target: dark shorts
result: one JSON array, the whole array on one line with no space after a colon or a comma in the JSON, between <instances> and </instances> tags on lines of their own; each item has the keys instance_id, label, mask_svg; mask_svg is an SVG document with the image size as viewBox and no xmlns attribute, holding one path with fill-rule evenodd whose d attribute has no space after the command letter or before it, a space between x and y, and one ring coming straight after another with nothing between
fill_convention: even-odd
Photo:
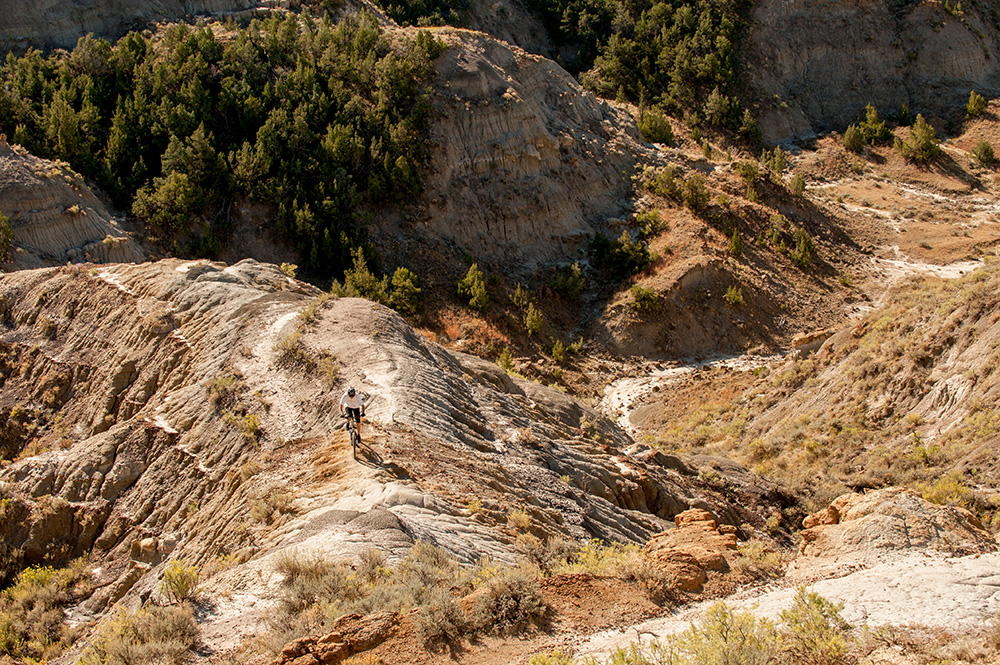
<instances>
[{"instance_id":1,"label":"dark shorts","mask_svg":"<svg viewBox=\"0 0 1000 665\"><path fill-rule=\"evenodd\" d=\"M361 418L361 413L359 408L355 408L345 407L345 411L348 417L356 422L360 422Z\"/></svg>"}]
</instances>

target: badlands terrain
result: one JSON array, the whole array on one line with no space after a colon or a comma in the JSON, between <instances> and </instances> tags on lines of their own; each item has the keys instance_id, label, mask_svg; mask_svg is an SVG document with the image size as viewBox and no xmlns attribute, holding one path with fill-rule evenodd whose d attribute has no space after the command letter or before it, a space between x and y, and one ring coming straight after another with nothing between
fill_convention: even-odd
<instances>
[{"instance_id":1,"label":"badlands terrain","mask_svg":"<svg viewBox=\"0 0 1000 665\"><path fill-rule=\"evenodd\" d=\"M853 663L1000 663L1000 257L1000 172L982 147L1000 145L1000 17L990 4L921 1L685 3L585 3L603 34L568 3L194 2L73 1L19 7L0 18L0 47L9 52L0 101L0 399L0 662L284 664ZM363 445L353 448L337 407L348 385L366 397ZM677 67L628 59L648 36ZM683 74L685 52L703 56L701 74ZM925 116L935 133L916 158Z\"/></svg>"}]
</instances>

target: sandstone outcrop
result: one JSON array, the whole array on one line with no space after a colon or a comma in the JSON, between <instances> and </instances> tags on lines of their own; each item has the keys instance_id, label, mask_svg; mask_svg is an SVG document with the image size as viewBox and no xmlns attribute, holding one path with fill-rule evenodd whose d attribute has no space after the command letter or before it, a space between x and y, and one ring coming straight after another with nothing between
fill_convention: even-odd
<instances>
[{"instance_id":1,"label":"sandstone outcrop","mask_svg":"<svg viewBox=\"0 0 1000 665\"><path fill-rule=\"evenodd\" d=\"M737 548L736 527L724 524L718 525L710 512L699 509L690 509L674 516L676 527L654 535L645 546L645 552L652 562L665 573L672 587L688 591L698 591L707 579L707 571L725 571L730 568L726 555Z\"/></svg>"},{"instance_id":2,"label":"sandstone outcrop","mask_svg":"<svg viewBox=\"0 0 1000 665\"><path fill-rule=\"evenodd\" d=\"M118 222L89 188L81 176L64 163L50 161L33 156L19 146L11 146L0 139L0 211L8 217L13 235L13 245L6 263L0 261L0 267L22 269L82 262L102 263L143 261L146 257L140 245L129 237Z\"/></svg>"},{"instance_id":3,"label":"sandstone outcrop","mask_svg":"<svg viewBox=\"0 0 1000 665\"><path fill-rule=\"evenodd\" d=\"M291 642L282 649L280 656L273 661L271 665L335 665L342 662L354 654L369 649L390 637L400 618L395 612L379 612L363 616L355 614L348 614L339 618L333 623L331 631L322 636L301 638Z\"/></svg>"},{"instance_id":4,"label":"sandstone outcrop","mask_svg":"<svg viewBox=\"0 0 1000 665\"><path fill-rule=\"evenodd\" d=\"M631 180L638 156L646 152L633 119L624 111L586 91L558 64L477 32L447 29L436 33L451 46L435 62L430 162L425 171L425 193L420 202L421 211L410 220L416 230L465 249L481 261L500 261L531 268L542 262L574 259L597 230L630 206Z\"/></svg>"},{"instance_id":5,"label":"sandstone outcrop","mask_svg":"<svg viewBox=\"0 0 1000 665\"><path fill-rule=\"evenodd\" d=\"M862 494L846 494L834 500L827 509L813 514L804 519L800 552L807 557L835 557L847 555L875 555L879 552L913 550L940 550L955 556L997 550L997 542L970 511L958 506L933 505L906 488L893 487Z\"/></svg>"},{"instance_id":6,"label":"sandstone outcrop","mask_svg":"<svg viewBox=\"0 0 1000 665\"><path fill-rule=\"evenodd\" d=\"M760 125L767 141L778 142L831 130L842 130L857 119L867 103L873 103L883 116L894 116L905 103L912 112L955 120L962 119L970 88L990 97L1000 92L1000 27L985 5L962 3L962 9L950 14L942 3L907 0L882 0L858 3L847 0L763 0L753 4L751 25L741 55L742 76L761 103Z\"/></svg>"}]
</instances>

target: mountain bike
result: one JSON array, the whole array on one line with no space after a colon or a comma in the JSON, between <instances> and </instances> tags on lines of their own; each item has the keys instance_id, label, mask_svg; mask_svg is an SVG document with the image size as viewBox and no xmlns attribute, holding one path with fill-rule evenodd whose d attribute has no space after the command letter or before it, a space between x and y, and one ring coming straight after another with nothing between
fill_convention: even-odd
<instances>
[{"instance_id":1,"label":"mountain bike","mask_svg":"<svg viewBox=\"0 0 1000 665\"><path fill-rule=\"evenodd\" d=\"M346 414L345 417L347 421L347 428L349 432L352 446L352 449L356 450L357 446L361 444L361 439L358 431L356 422L350 417L350 414Z\"/></svg>"}]
</instances>

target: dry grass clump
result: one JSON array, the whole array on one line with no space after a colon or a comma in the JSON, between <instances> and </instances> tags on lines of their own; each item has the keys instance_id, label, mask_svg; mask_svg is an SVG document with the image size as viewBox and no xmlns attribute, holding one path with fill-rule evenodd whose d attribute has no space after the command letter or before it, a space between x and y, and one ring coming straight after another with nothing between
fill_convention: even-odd
<instances>
[{"instance_id":1,"label":"dry grass clump","mask_svg":"<svg viewBox=\"0 0 1000 665\"><path fill-rule=\"evenodd\" d=\"M75 602L90 592L87 569L80 559L67 568L33 567L23 570L18 576L14 584L0 593L0 655L28 661L46 661L54 658L75 641L79 631L64 625L63 608Z\"/></svg>"},{"instance_id":2,"label":"dry grass clump","mask_svg":"<svg viewBox=\"0 0 1000 665\"><path fill-rule=\"evenodd\" d=\"M135 663L156 663L160 665L181 665L197 640L199 632L190 607L186 604L164 607L152 605L142 608L132 615L124 610L118 612L99 628L94 639L79 661L79 665L131 665Z\"/></svg>"},{"instance_id":3,"label":"dry grass clump","mask_svg":"<svg viewBox=\"0 0 1000 665\"><path fill-rule=\"evenodd\" d=\"M732 558L731 565L733 571L739 575L745 575L751 578L759 580L771 579L779 577L783 574L787 560L787 554L773 548L759 540L751 540L739 545L737 549L738 556Z\"/></svg>"},{"instance_id":4,"label":"dry grass clump","mask_svg":"<svg viewBox=\"0 0 1000 665\"><path fill-rule=\"evenodd\" d=\"M348 613L368 613L389 610L405 613L413 609L419 610L415 617L420 635L426 643L451 642L478 632L500 632L524 628L544 614L544 606L536 583L537 569L505 569L485 561L473 568L464 568L443 549L419 540L395 568L389 568L383 555L375 549L363 552L356 563L332 561L321 556L287 552L276 563L277 570L285 576L280 615L275 618L271 635L264 646L276 653L289 641L307 634L321 633L338 617ZM481 589L468 616L457 600L477 588Z\"/></svg>"}]
</instances>

